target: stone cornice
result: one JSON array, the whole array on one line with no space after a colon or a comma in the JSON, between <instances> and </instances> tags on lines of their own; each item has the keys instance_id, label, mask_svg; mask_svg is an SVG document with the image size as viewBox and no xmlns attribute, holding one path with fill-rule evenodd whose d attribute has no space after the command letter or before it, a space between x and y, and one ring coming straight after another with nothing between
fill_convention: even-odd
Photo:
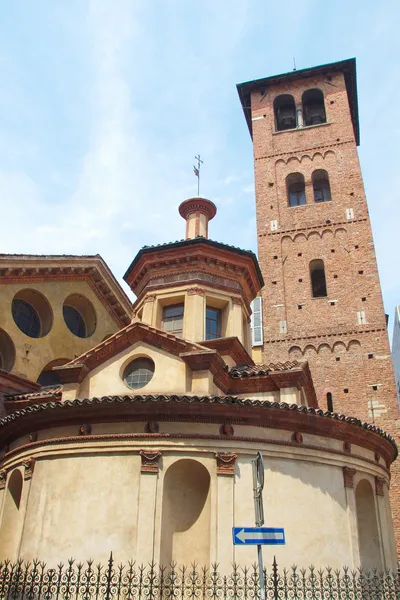
<instances>
[{"instance_id":1,"label":"stone cornice","mask_svg":"<svg viewBox=\"0 0 400 600\"><path fill-rule=\"evenodd\" d=\"M220 423L226 422L306 433L314 435L346 441L380 454L388 466L397 456L397 447L392 437L381 429L374 425L365 423L354 417L350 417L313 408L282 403L244 399L231 396L202 396L128 395L126 396L113 396L33 405L9 415L0 421L0 445L4 446L31 431L78 424L85 422L96 423L157 420L162 421Z\"/></svg>"},{"instance_id":2,"label":"stone cornice","mask_svg":"<svg viewBox=\"0 0 400 600\"><path fill-rule=\"evenodd\" d=\"M8 284L17 283L32 284L45 282L80 281L86 281L117 324L123 326L129 323L131 318L132 303L127 296L104 261L99 255L91 256L62 256L14 255L0 254L0 284Z\"/></svg>"}]
</instances>

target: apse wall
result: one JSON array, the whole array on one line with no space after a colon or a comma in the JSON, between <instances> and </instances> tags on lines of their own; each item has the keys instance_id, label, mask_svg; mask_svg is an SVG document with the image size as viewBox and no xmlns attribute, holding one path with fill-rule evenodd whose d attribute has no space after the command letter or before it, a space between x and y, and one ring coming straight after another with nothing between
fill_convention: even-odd
<instances>
[{"instance_id":1,"label":"apse wall","mask_svg":"<svg viewBox=\"0 0 400 600\"><path fill-rule=\"evenodd\" d=\"M111 550L118 563L132 559L140 562L219 563L221 571L230 572L232 562L250 566L256 557L254 548L235 547L232 543L232 526L252 526L254 522L251 461L259 450L263 452L265 467L264 505L266 526L285 527L287 546L264 549L265 564L272 563L274 553L281 566L299 565L369 567L395 568L396 560L388 494L388 472L383 460L371 450L353 445L350 455L343 452L343 441L304 434L297 442L290 442L290 432L257 427L235 426L235 439L215 440L219 430L218 424L161 422L159 433L144 433L148 423L99 423L81 437L73 436L74 427L67 427L39 432L39 440L28 452L17 448L26 438L13 443L13 455L5 464L7 475L4 489L0 490L0 557L32 559L37 557L52 565L68 559L106 561ZM12 504L11 487L15 490L15 471L24 473L19 508ZM375 540L374 553L365 549L366 513L370 519L367 525Z\"/></svg>"}]
</instances>

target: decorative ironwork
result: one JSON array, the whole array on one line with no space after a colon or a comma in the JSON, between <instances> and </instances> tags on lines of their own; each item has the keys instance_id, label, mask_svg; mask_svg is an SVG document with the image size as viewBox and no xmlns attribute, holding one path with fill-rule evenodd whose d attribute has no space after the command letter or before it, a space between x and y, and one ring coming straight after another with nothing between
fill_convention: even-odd
<instances>
[{"instance_id":1,"label":"decorative ironwork","mask_svg":"<svg viewBox=\"0 0 400 600\"><path fill-rule=\"evenodd\" d=\"M38 560L28 562L18 561L14 563L7 561L0 563L0 600L168 600L256 600L259 596L259 580L256 566L248 567L233 566L230 574L224 575L217 570L217 565L202 568L195 565L179 567L173 564L165 567L153 563L147 566L139 565L131 561L124 565L117 565L111 552L107 565L95 565L91 559L85 563L76 563L72 558L65 564L58 564L55 569ZM293 599L302 600L397 600L400 596L400 573L388 570L384 572L329 568L323 569L293 567L279 569L275 558L271 569L265 569L265 600Z\"/></svg>"},{"instance_id":2,"label":"decorative ironwork","mask_svg":"<svg viewBox=\"0 0 400 600\"><path fill-rule=\"evenodd\" d=\"M217 475L227 475L234 476L235 463L237 458L237 453L231 452L220 452L216 453L217 467Z\"/></svg>"},{"instance_id":3,"label":"decorative ironwork","mask_svg":"<svg viewBox=\"0 0 400 600\"><path fill-rule=\"evenodd\" d=\"M141 472L158 473L159 467L159 461L161 457L161 452L157 451L144 450L140 450L141 462Z\"/></svg>"},{"instance_id":4,"label":"decorative ironwork","mask_svg":"<svg viewBox=\"0 0 400 600\"><path fill-rule=\"evenodd\" d=\"M7 473L7 471L3 469L1 470L0 471L0 489L5 489L6 485Z\"/></svg>"}]
</instances>

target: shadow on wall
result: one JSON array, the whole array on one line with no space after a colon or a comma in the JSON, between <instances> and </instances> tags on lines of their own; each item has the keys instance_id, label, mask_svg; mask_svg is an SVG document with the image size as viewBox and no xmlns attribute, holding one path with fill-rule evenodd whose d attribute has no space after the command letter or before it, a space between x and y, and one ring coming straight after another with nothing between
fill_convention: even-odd
<instances>
[{"instance_id":1,"label":"shadow on wall","mask_svg":"<svg viewBox=\"0 0 400 600\"><path fill-rule=\"evenodd\" d=\"M4 507L0 533L0 557L15 560L17 556L19 540L20 510L20 506L23 484L23 478L19 469L15 469L11 475L8 482L7 488L5 492Z\"/></svg>"},{"instance_id":2,"label":"shadow on wall","mask_svg":"<svg viewBox=\"0 0 400 600\"><path fill-rule=\"evenodd\" d=\"M368 480L363 479L358 484L355 491L358 533L359 541L360 560L362 568L368 570L376 568L381 571L382 567L376 510L374 498L374 493L371 485Z\"/></svg>"},{"instance_id":3,"label":"shadow on wall","mask_svg":"<svg viewBox=\"0 0 400 600\"><path fill-rule=\"evenodd\" d=\"M173 563L186 564L191 561L203 565L210 564L210 476L208 470L199 462L189 459L182 459L171 465L166 472L163 485L162 528L160 563L165 565Z\"/></svg>"}]
</instances>

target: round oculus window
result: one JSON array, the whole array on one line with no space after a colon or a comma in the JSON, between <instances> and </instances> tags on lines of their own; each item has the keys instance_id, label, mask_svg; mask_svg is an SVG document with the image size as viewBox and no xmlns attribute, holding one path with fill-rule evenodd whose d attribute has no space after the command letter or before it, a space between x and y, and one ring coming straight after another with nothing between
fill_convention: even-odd
<instances>
[{"instance_id":1,"label":"round oculus window","mask_svg":"<svg viewBox=\"0 0 400 600\"><path fill-rule=\"evenodd\" d=\"M65 299L63 306L63 315L65 323L69 330L76 336L80 338L87 338L92 336L96 328L96 314L93 306L87 298L79 294L72 294Z\"/></svg>"},{"instance_id":2,"label":"round oculus window","mask_svg":"<svg viewBox=\"0 0 400 600\"><path fill-rule=\"evenodd\" d=\"M133 389L140 389L147 385L151 380L153 376L155 367L154 363L151 359L145 358L139 358L128 364L124 371L123 379L127 386Z\"/></svg>"},{"instance_id":3,"label":"round oculus window","mask_svg":"<svg viewBox=\"0 0 400 600\"><path fill-rule=\"evenodd\" d=\"M33 338L39 338L48 334L52 325L52 310L46 298L40 293L35 290L29 289L25 289L18 292L14 297L12 303L12 314L14 321L20 330L26 335Z\"/></svg>"}]
</instances>

